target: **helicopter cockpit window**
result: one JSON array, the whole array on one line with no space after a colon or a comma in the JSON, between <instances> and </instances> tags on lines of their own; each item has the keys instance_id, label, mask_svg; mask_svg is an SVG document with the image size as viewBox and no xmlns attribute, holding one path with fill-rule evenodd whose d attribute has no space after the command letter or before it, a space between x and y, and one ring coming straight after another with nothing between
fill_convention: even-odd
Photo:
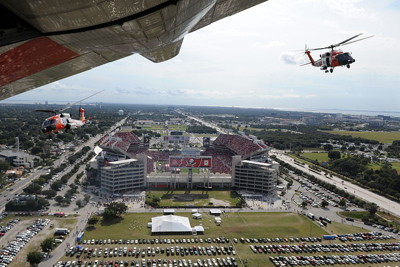
<instances>
[{"instance_id":1,"label":"helicopter cockpit window","mask_svg":"<svg viewBox=\"0 0 400 267\"><path fill-rule=\"evenodd\" d=\"M344 65L350 63L352 63L354 61L350 54L351 53L346 52L341 54L340 53L337 57L337 61L338 59L339 64Z\"/></svg>"},{"instance_id":2,"label":"helicopter cockpit window","mask_svg":"<svg viewBox=\"0 0 400 267\"><path fill-rule=\"evenodd\" d=\"M52 120L47 120L43 123L43 127L45 127L49 126L53 124L55 124L55 119L50 119Z\"/></svg>"}]
</instances>

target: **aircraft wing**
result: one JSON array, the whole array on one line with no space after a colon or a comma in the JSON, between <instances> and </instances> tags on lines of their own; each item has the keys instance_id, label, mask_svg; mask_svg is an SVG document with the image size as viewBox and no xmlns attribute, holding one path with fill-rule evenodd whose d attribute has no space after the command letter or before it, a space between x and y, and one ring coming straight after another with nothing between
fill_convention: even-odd
<instances>
[{"instance_id":1,"label":"aircraft wing","mask_svg":"<svg viewBox=\"0 0 400 267\"><path fill-rule=\"evenodd\" d=\"M64 78L116 60L133 54L138 53L154 62L161 62L176 56L179 52L185 35L221 19L266 1L268 0L143 0L132 1L128 0L92 1L74 0L0 0L0 100Z\"/></svg>"}]
</instances>

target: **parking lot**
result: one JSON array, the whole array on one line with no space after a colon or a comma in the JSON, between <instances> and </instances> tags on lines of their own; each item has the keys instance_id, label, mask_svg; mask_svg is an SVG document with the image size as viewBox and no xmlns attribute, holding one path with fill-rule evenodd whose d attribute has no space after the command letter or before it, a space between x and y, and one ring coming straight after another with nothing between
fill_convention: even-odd
<instances>
[{"instance_id":1,"label":"parking lot","mask_svg":"<svg viewBox=\"0 0 400 267\"><path fill-rule=\"evenodd\" d=\"M80 244L70 247L56 266L112 266L116 267L129 266L154 267L197 266L243 266L247 263L251 266L266 266L343 264L361 264L378 262L382 259L386 262L395 262L399 255L400 247L400 242L390 235L383 235L377 232L337 235L334 242L325 240L321 237L259 238L247 238L243 237L231 238L222 237L214 238L195 237L189 238L159 238L126 240L100 239L83 240ZM385 253L384 257L377 256Z\"/></svg>"},{"instance_id":2,"label":"parking lot","mask_svg":"<svg viewBox=\"0 0 400 267\"><path fill-rule=\"evenodd\" d=\"M31 224L22 232L18 232L16 236L10 241L4 245L0 253L0 267L5 267L9 265L14 259L22 248L36 235L51 221L46 218L44 219L37 219Z\"/></svg>"}]
</instances>

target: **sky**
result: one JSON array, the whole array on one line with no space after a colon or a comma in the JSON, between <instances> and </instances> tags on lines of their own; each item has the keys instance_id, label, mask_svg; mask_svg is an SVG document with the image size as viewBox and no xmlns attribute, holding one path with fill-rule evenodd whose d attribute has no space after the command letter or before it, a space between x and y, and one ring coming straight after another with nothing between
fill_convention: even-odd
<instances>
[{"instance_id":1,"label":"sky","mask_svg":"<svg viewBox=\"0 0 400 267\"><path fill-rule=\"evenodd\" d=\"M41 102L72 102L101 90L105 91L86 101L120 103L251 107L306 111L357 110L400 112L400 0L270 0L252 8L212 24L200 30L186 35L179 55L168 61L161 63L153 63L137 54L41 87L8 99L2 102L30 101L34 103ZM360 33L366 36L375 35L370 39L341 47L343 51L351 52L356 61L349 70L345 67L335 68L334 73L326 73L311 65L299 66L299 64L307 62L303 53L295 50L304 50L305 45L311 48L328 46L342 41ZM319 58L320 51L313 51L314 58Z\"/></svg>"}]
</instances>

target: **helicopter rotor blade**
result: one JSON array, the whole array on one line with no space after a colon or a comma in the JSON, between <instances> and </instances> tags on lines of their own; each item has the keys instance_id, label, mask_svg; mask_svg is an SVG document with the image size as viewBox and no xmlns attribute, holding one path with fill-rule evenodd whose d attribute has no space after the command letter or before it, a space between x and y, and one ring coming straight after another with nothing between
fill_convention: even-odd
<instances>
[{"instance_id":1,"label":"helicopter rotor blade","mask_svg":"<svg viewBox=\"0 0 400 267\"><path fill-rule=\"evenodd\" d=\"M100 93L104 91L105 90L101 90L101 91L95 93L85 98L75 102L75 103L67 105L67 106L62 109L58 110L57 111L57 112L61 112L67 109L68 109L76 104L81 102L91 97Z\"/></svg>"},{"instance_id":2,"label":"helicopter rotor blade","mask_svg":"<svg viewBox=\"0 0 400 267\"><path fill-rule=\"evenodd\" d=\"M57 113L57 110L33 110L36 112L40 112L53 113Z\"/></svg>"},{"instance_id":3,"label":"helicopter rotor blade","mask_svg":"<svg viewBox=\"0 0 400 267\"><path fill-rule=\"evenodd\" d=\"M362 35L364 33L360 33L339 43L335 44L333 44L329 46L318 48L309 49L309 51L323 50L326 49L332 49L336 47L345 45L349 44L363 40L373 37L375 35L365 37L357 40L351 41L352 40Z\"/></svg>"},{"instance_id":4,"label":"helicopter rotor blade","mask_svg":"<svg viewBox=\"0 0 400 267\"><path fill-rule=\"evenodd\" d=\"M361 34L358 34L341 42L331 46L336 47L348 42L358 37L364 33L359 33Z\"/></svg>"},{"instance_id":5,"label":"helicopter rotor blade","mask_svg":"<svg viewBox=\"0 0 400 267\"><path fill-rule=\"evenodd\" d=\"M363 40L374 37L374 35L370 35L372 36L365 37L360 39L345 43L341 44L341 46L346 45L357 42Z\"/></svg>"},{"instance_id":6,"label":"helicopter rotor blade","mask_svg":"<svg viewBox=\"0 0 400 267\"><path fill-rule=\"evenodd\" d=\"M316 48L312 49L308 49L308 51L314 51L328 49L333 48L331 46L327 46L327 47Z\"/></svg>"}]
</instances>

